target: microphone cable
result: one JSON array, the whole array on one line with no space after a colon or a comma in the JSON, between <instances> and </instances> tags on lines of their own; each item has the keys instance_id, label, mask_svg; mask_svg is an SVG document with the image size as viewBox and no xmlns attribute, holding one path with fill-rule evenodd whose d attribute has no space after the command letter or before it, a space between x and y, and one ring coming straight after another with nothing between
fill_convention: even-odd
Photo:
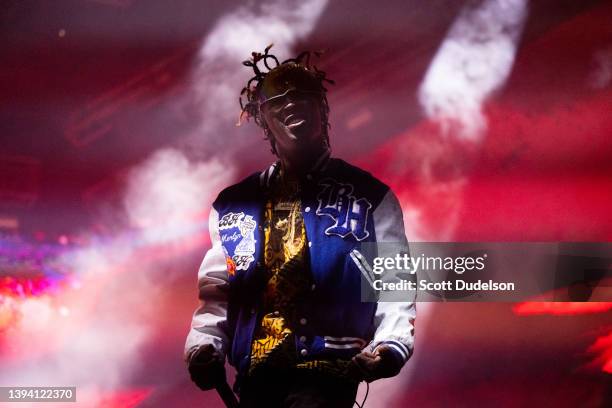
<instances>
[{"instance_id":1,"label":"microphone cable","mask_svg":"<svg viewBox=\"0 0 612 408\"><path fill-rule=\"evenodd\" d=\"M358 408L363 408L365 407L365 403L367 399L369 392L369 384L370 383L366 382L366 392L362 401L360 405L356 400L354 403L355 404L356 404Z\"/></svg>"}]
</instances>

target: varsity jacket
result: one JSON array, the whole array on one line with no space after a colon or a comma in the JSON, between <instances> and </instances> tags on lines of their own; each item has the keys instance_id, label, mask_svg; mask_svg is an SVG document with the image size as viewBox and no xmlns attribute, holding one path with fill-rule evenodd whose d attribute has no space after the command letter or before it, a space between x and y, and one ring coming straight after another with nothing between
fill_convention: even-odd
<instances>
[{"instance_id":1,"label":"varsity jacket","mask_svg":"<svg viewBox=\"0 0 612 408\"><path fill-rule=\"evenodd\" d=\"M409 299L401 302L361 301L362 275L372 273L360 250L363 244L390 242L408 251L401 208L396 197L389 187L368 173L341 160L323 157L305 177L300 196L309 253L308 258L313 281L310 296L297 306L299 319L292 328L295 334L296 349L300 360L350 358L366 347L372 351L382 343L389 346L401 365L412 355L414 339L415 302ZM263 228L264 210L269 187L278 175L280 165L276 162L265 171L256 173L222 191L214 202L209 217L209 229L212 246L206 254L198 273L200 307L194 313L185 348L185 360L189 362L191 355L203 344L212 344L237 370L236 390L248 370L253 336L259 321L266 275L263 271ZM393 272L377 276L384 281L398 281ZM379 256L395 256L379 252Z\"/></svg>"}]
</instances>

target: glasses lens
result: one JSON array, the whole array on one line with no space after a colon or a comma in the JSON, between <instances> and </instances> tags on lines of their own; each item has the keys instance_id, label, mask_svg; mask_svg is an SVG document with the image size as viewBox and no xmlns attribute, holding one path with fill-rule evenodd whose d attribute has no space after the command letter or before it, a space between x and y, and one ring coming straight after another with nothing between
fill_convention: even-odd
<instances>
[{"instance_id":1,"label":"glasses lens","mask_svg":"<svg viewBox=\"0 0 612 408\"><path fill-rule=\"evenodd\" d=\"M320 80L300 66L294 65L289 65L272 71L265 77L260 90L260 97L262 103L276 97L285 95L289 91L293 90L306 93L311 93L322 94L322 86Z\"/></svg>"},{"instance_id":2,"label":"glasses lens","mask_svg":"<svg viewBox=\"0 0 612 408\"><path fill-rule=\"evenodd\" d=\"M274 111L282 109L282 108L288 101L293 100L303 99L310 98L319 98L322 94L319 92L302 91L300 90L292 89L287 91L283 94L275 96L264 101L260 106L262 110L266 109Z\"/></svg>"}]
</instances>

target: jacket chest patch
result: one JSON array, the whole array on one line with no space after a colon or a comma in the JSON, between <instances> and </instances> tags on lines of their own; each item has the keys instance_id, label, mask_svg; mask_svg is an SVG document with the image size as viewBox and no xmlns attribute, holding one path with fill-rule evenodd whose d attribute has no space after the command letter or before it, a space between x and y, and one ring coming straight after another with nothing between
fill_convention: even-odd
<instances>
[{"instance_id":1,"label":"jacket chest patch","mask_svg":"<svg viewBox=\"0 0 612 408\"><path fill-rule=\"evenodd\" d=\"M343 238L352 235L357 241L361 241L368 237L370 233L367 228L372 204L364 197L358 198L353 195L354 187L351 183L341 183L328 177L319 183L322 188L317 196L318 204L316 215L321 216L328 216L334 221L333 225L325 229L325 235L337 235Z\"/></svg>"},{"instance_id":2,"label":"jacket chest patch","mask_svg":"<svg viewBox=\"0 0 612 408\"><path fill-rule=\"evenodd\" d=\"M247 270L254 260L254 255L256 247L255 231L258 224L251 215L247 215L243 212L235 213L231 212L222 216L219 220L219 230L221 241L231 260L231 268L229 268L230 262L228 259L228 269L233 270Z\"/></svg>"}]
</instances>

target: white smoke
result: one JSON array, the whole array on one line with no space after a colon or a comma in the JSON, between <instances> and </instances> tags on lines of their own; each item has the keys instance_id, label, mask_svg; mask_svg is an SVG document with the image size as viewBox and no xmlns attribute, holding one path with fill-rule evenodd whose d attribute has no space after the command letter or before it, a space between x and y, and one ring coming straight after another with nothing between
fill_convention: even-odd
<instances>
[{"instance_id":1,"label":"white smoke","mask_svg":"<svg viewBox=\"0 0 612 408\"><path fill-rule=\"evenodd\" d=\"M233 169L222 164L218 159L214 158L207 162L192 162L180 151L168 148L157 151L146 161L131 172L128 182L128 189L125 198L125 206L132 225L142 230L143 238L150 243L157 243L171 240L183 231L191 227L190 223L209 207L212 198L233 179Z\"/></svg>"},{"instance_id":2,"label":"white smoke","mask_svg":"<svg viewBox=\"0 0 612 408\"><path fill-rule=\"evenodd\" d=\"M202 47L201 53L203 60L214 60L221 57L229 62L239 62L247 59L252 51L263 50L268 44L276 43L274 51L282 55L288 55L293 44L310 33L327 3L327 0L310 0L304 1L290 0L288 1L270 1L257 6L253 4L242 6L232 13L225 16L220 19Z\"/></svg>"},{"instance_id":3,"label":"white smoke","mask_svg":"<svg viewBox=\"0 0 612 408\"><path fill-rule=\"evenodd\" d=\"M175 257L182 254L183 248L175 243L183 238L201 244L205 226L197 222L208 209L215 194L234 178L231 169L224 169L218 161L192 163L179 150L163 148L130 173L125 198L125 210L132 225L126 225L123 232L108 238L89 237L89 245L64 254L58 261L68 270L74 271L74 282L57 297L47 295L38 298L26 299L16 304L20 319L4 339L14 354L25 356L12 366L7 363L0 374L0 385L78 386L80 406L97 406L97 400L110 390L121 389L123 383L141 364L140 350L150 341L163 310L163 293L169 288L175 273L167 273L164 262L171 262L174 269L181 270ZM166 258L157 256L165 250Z\"/></svg>"},{"instance_id":4,"label":"white smoke","mask_svg":"<svg viewBox=\"0 0 612 408\"><path fill-rule=\"evenodd\" d=\"M462 138L477 141L486 129L486 121L481 110L482 105L493 92L503 86L511 70L515 57L517 47L528 12L526 0L485 0L478 4L471 3L462 10L436 54L419 89L419 100L427 117L439 123L445 135L452 131Z\"/></svg>"},{"instance_id":5,"label":"white smoke","mask_svg":"<svg viewBox=\"0 0 612 408\"><path fill-rule=\"evenodd\" d=\"M311 32L327 3L327 0L288 1L270 1L259 4L250 3L219 19L213 30L204 42L201 48L197 65L193 72L193 96L196 106L202 107L201 123L194 135L197 140L207 139L209 147L214 145L216 154L228 154L237 151L240 146L239 137L229 143L225 140L219 140L219 134L227 134L232 131L239 115L238 94L254 72L242 65L242 61L249 59L253 51L262 52L268 45L275 43L272 51L281 61L293 55L292 48L296 41L305 37Z\"/></svg>"}]
</instances>

